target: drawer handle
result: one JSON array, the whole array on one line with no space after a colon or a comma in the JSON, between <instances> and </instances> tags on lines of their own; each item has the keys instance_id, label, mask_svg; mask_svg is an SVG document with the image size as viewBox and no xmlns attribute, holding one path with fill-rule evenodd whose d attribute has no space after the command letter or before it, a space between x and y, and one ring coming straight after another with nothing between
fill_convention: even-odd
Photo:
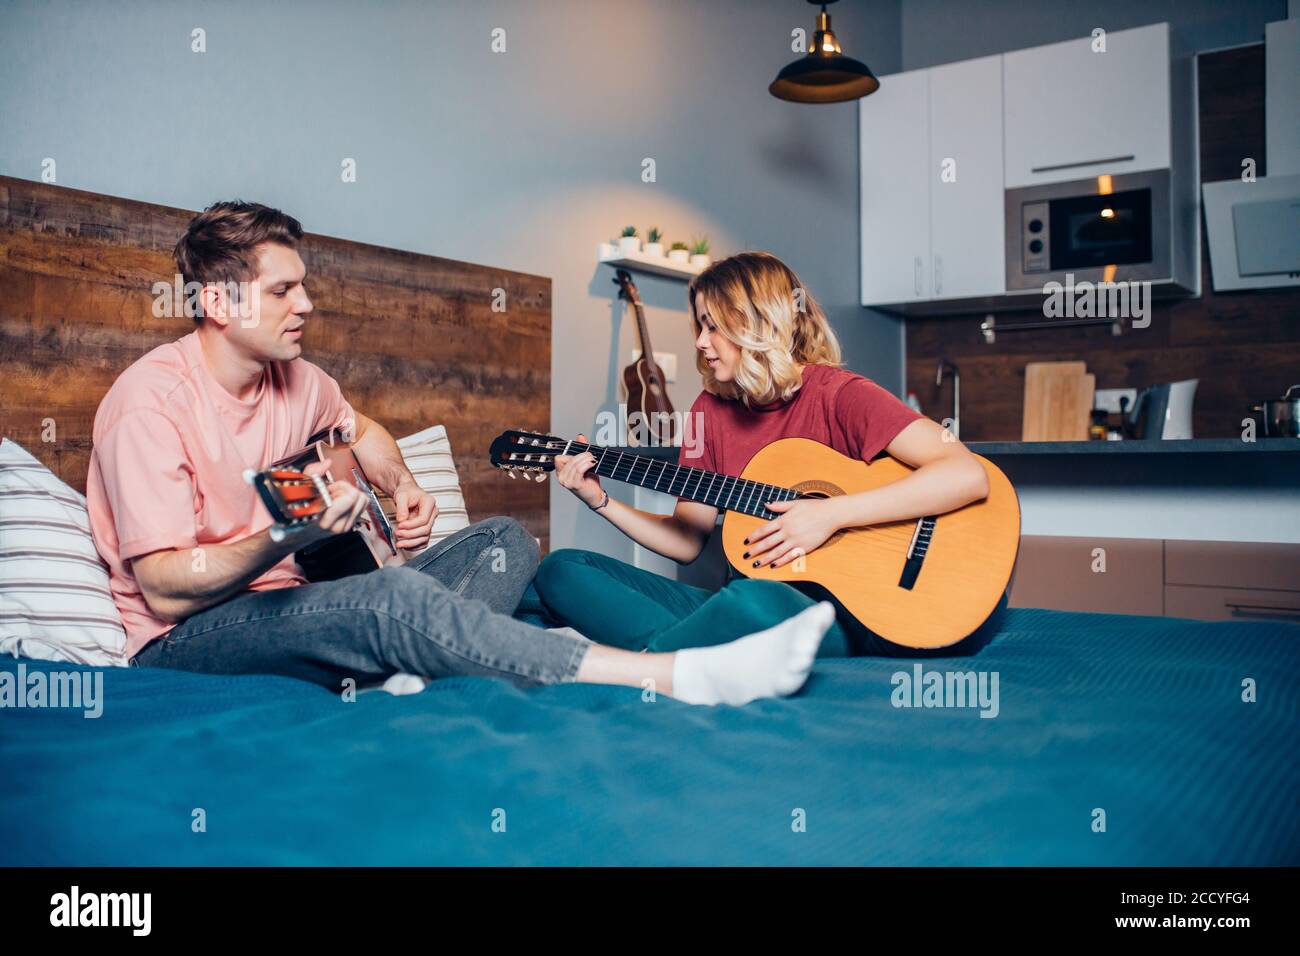
<instances>
[{"instance_id":1,"label":"drawer handle","mask_svg":"<svg viewBox=\"0 0 1300 956\"><path fill-rule=\"evenodd\" d=\"M1031 167L1031 173L1039 173L1097 165L1107 163L1129 162L1135 159L1135 155L1130 155L1119 156L1087 161L1037 167Z\"/></svg>"},{"instance_id":2,"label":"drawer handle","mask_svg":"<svg viewBox=\"0 0 1300 956\"><path fill-rule=\"evenodd\" d=\"M1245 604L1225 601L1224 606L1233 610L1248 611L1282 612L1292 616L1300 616L1300 608L1294 607L1275 606L1258 604Z\"/></svg>"}]
</instances>

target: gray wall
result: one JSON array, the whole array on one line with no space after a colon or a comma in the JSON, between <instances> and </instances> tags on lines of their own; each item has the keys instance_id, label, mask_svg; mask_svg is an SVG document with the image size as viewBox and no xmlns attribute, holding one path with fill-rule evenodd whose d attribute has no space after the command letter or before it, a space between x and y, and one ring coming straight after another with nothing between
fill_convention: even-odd
<instances>
[{"instance_id":1,"label":"gray wall","mask_svg":"<svg viewBox=\"0 0 1300 956\"><path fill-rule=\"evenodd\" d=\"M798 0L616 0L409 2L74 2L0 3L0 173L38 180L44 157L56 159L59 184L193 209L232 196L254 199L290 210L313 232L546 275L554 280L552 423L563 434L590 428L598 409L616 404L615 383L633 348L634 323L620 319L610 268L595 264L595 246L627 223L662 226L673 239L707 232L717 254L764 248L788 260L827 308L846 346L849 366L897 391L901 384L901 333L896 320L858 308L857 106L797 106L772 99L765 88L791 54L790 30L811 27L814 10ZM681 283L648 278L640 283L655 348L680 357L673 403L684 410L699 391ZM899 0L840 3L833 16L845 49L883 73L901 69ZM627 542L558 489L553 490L552 541L557 548L581 542L627 557ZM341 183L340 161L357 159L358 182ZM192 28L206 29L207 53L190 52ZM505 27L507 53L490 52L490 32ZM657 160L657 183L639 179L644 157Z\"/></svg>"},{"instance_id":2,"label":"gray wall","mask_svg":"<svg viewBox=\"0 0 1300 956\"><path fill-rule=\"evenodd\" d=\"M1197 51L1263 40L1264 23L1287 18L1288 0L1044 0L902 0L902 69L910 70L1088 36L1095 27L1113 31L1168 21L1173 39L1178 50Z\"/></svg>"}]
</instances>

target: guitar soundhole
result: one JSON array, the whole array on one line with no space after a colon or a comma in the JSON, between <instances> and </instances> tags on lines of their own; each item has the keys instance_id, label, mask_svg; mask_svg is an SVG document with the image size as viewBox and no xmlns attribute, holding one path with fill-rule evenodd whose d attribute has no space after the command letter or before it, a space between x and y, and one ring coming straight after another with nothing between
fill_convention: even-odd
<instances>
[{"instance_id":1,"label":"guitar soundhole","mask_svg":"<svg viewBox=\"0 0 1300 956\"><path fill-rule=\"evenodd\" d=\"M792 490L807 497L824 499L845 494L844 490L829 482L818 480L809 480L791 486ZM844 537L846 530L840 529L831 535L820 548L826 548Z\"/></svg>"}]
</instances>

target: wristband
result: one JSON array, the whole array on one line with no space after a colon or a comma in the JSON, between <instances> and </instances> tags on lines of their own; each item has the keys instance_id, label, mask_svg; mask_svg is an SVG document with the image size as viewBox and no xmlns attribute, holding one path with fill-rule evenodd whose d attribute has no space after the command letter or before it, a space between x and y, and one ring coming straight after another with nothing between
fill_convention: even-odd
<instances>
[{"instance_id":1,"label":"wristband","mask_svg":"<svg viewBox=\"0 0 1300 956\"><path fill-rule=\"evenodd\" d=\"M588 506L592 511L597 512L607 506L610 500L609 492L606 489L604 499L598 506Z\"/></svg>"}]
</instances>

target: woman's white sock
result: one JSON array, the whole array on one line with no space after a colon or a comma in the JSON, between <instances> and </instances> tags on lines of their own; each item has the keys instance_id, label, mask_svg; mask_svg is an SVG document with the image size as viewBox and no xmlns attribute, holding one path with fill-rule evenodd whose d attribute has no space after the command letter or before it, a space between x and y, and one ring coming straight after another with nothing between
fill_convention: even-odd
<instances>
[{"instance_id":1,"label":"woman's white sock","mask_svg":"<svg viewBox=\"0 0 1300 956\"><path fill-rule=\"evenodd\" d=\"M835 619L834 606L824 601L771 628L719 646L676 651L673 672L673 697L691 704L725 704L739 706L759 698L790 695L800 689L810 673L820 643Z\"/></svg>"}]
</instances>

